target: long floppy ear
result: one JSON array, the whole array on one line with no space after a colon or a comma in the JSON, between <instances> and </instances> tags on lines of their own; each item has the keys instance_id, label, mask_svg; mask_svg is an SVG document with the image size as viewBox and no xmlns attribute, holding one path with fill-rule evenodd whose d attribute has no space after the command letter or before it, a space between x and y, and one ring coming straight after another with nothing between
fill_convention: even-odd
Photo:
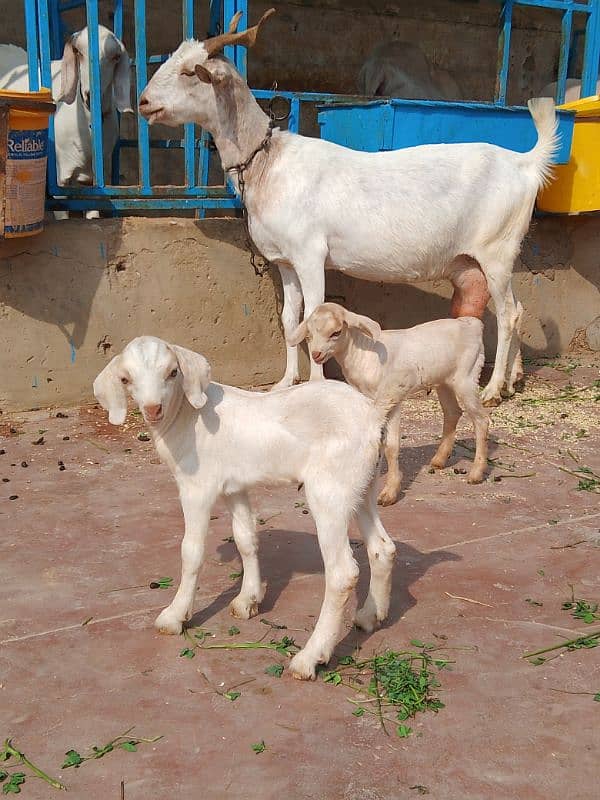
<instances>
[{"instance_id":1,"label":"long floppy ear","mask_svg":"<svg viewBox=\"0 0 600 800\"><path fill-rule=\"evenodd\" d=\"M116 106L118 111L122 113L134 113L131 104L130 62L129 54L121 42L118 42L122 49L120 56L115 69L113 87Z\"/></svg>"},{"instance_id":2,"label":"long floppy ear","mask_svg":"<svg viewBox=\"0 0 600 800\"><path fill-rule=\"evenodd\" d=\"M109 412L109 422L114 425L122 425L125 421L127 414L127 397L120 378L118 372L120 364L121 355L116 355L109 363L99 374L96 378L93 384L93 391L96 398L103 408Z\"/></svg>"},{"instance_id":3,"label":"long floppy ear","mask_svg":"<svg viewBox=\"0 0 600 800\"><path fill-rule=\"evenodd\" d=\"M176 357L183 376L183 390L190 404L197 409L203 408L207 401L206 390L211 381L211 370L209 362L201 355L185 348L175 345L169 345Z\"/></svg>"},{"instance_id":4,"label":"long floppy ear","mask_svg":"<svg viewBox=\"0 0 600 800\"><path fill-rule=\"evenodd\" d=\"M307 334L307 322L303 321L286 339L288 345L295 346L299 344L306 338Z\"/></svg>"},{"instance_id":5,"label":"long floppy ear","mask_svg":"<svg viewBox=\"0 0 600 800\"><path fill-rule=\"evenodd\" d=\"M67 104L72 104L75 100L79 76L79 61L74 44L77 38L78 33L71 36L65 44L61 65L61 94L59 100Z\"/></svg>"},{"instance_id":6,"label":"long floppy ear","mask_svg":"<svg viewBox=\"0 0 600 800\"><path fill-rule=\"evenodd\" d=\"M379 340L381 336L381 326L375 321L366 316L357 314L348 310L344 309L344 318L347 324L360 330L375 341Z\"/></svg>"}]
</instances>

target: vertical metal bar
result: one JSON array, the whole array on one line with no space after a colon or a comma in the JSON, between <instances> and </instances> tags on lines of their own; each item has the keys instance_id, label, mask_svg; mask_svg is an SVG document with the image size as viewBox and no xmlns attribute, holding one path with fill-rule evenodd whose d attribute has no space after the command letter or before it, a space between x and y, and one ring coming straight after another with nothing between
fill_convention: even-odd
<instances>
[{"instance_id":1,"label":"vertical metal bar","mask_svg":"<svg viewBox=\"0 0 600 800\"><path fill-rule=\"evenodd\" d=\"M41 85L50 89L54 95L51 70L50 47L50 18L48 6L49 0L38 0L39 48ZM54 116L50 115L49 120L47 170L47 182L50 195L54 195L58 192L55 140Z\"/></svg>"},{"instance_id":2,"label":"vertical metal bar","mask_svg":"<svg viewBox=\"0 0 600 800\"><path fill-rule=\"evenodd\" d=\"M189 123L184 126L184 151L185 181L186 187L191 188L195 183L195 124ZM183 33L184 39L191 39L194 35L194 0L183 0Z\"/></svg>"},{"instance_id":3,"label":"vertical metal bar","mask_svg":"<svg viewBox=\"0 0 600 800\"><path fill-rule=\"evenodd\" d=\"M38 91L39 87L38 58L38 53L39 49L38 42L37 13L37 7L36 0L25 0L25 19L27 46L29 81L29 91Z\"/></svg>"},{"instance_id":4,"label":"vertical metal bar","mask_svg":"<svg viewBox=\"0 0 600 800\"><path fill-rule=\"evenodd\" d=\"M62 30L59 5L59 0L51 0L49 8L50 18L50 30L51 38L50 42L51 54L51 58L57 60L62 57L63 44L62 35Z\"/></svg>"},{"instance_id":5,"label":"vertical metal bar","mask_svg":"<svg viewBox=\"0 0 600 800\"><path fill-rule=\"evenodd\" d=\"M560 57L557 80L557 87L555 100L556 104L561 104L564 102L569 61L572 27L572 9L566 9L562 18L562 27Z\"/></svg>"},{"instance_id":6,"label":"vertical metal bar","mask_svg":"<svg viewBox=\"0 0 600 800\"><path fill-rule=\"evenodd\" d=\"M498 47L498 71L495 92L495 102L501 105L506 105L507 86L510 60L510 49L512 25L513 0L504 0L500 16L500 33Z\"/></svg>"},{"instance_id":7,"label":"vertical metal bar","mask_svg":"<svg viewBox=\"0 0 600 800\"><path fill-rule=\"evenodd\" d=\"M223 30L227 28L231 19L238 11L242 11L242 15L238 26L239 30L244 30L248 25L247 4L247 0L223 0ZM247 76L247 52L245 47L237 46L226 46L224 49L224 55L232 60L240 73L245 79Z\"/></svg>"},{"instance_id":8,"label":"vertical metal bar","mask_svg":"<svg viewBox=\"0 0 600 800\"><path fill-rule=\"evenodd\" d=\"M147 59L146 36L146 0L134 0L135 33L136 69L136 86L137 104L147 82ZM139 181L142 194L150 194L150 161L149 128L147 121L138 114L138 141L139 163Z\"/></svg>"},{"instance_id":9,"label":"vertical metal bar","mask_svg":"<svg viewBox=\"0 0 600 800\"><path fill-rule=\"evenodd\" d=\"M222 31L221 20L221 0L210 0L209 27L208 32L210 37L216 35Z\"/></svg>"},{"instance_id":10,"label":"vertical metal bar","mask_svg":"<svg viewBox=\"0 0 600 800\"><path fill-rule=\"evenodd\" d=\"M98 10L98 0L86 0L86 9L88 36L89 75L90 87L91 142L92 146L92 162L94 185L103 188L105 184L104 171L102 123L102 93L100 73L98 25L99 27Z\"/></svg>"},{"instance_id":11,"label":"vertical metal bar","mask_svg":"<svg viewBox=\"0 0 600 800\"><path fill-rule=\"evenodd\" d=\"M290 101L290 112L288 120L288 129L290 132L297 133L299 132L300 120L300 101L298 97L293 97Z\"/></svg>"},{"instance_id":12,"label":"vertical metal bar","mask_svg":"<svg viewBox=\"0 0 600 800\"><path fill-rule=\"evenodd\" d=\"M591 9L587 20L585 38L585 44L581 93L581 97L591 96L596 94L596 88L600 64L600 0L592 0Z\"/></svg>"},{"instance_id":13,"label":"vertical metal bar","mask_svg":"<svg viewBox=\"0 0 600 800\"><path fill-rule=\"evenodd\" d=\"M119 185L120 181L120 146L121 138L119 133L111 159L111 185ZM114 0L113 32L121 41L123 37L123 0ZM119 127L120 132L120 114L118 114Z\"/></svg>"}]
</instances>

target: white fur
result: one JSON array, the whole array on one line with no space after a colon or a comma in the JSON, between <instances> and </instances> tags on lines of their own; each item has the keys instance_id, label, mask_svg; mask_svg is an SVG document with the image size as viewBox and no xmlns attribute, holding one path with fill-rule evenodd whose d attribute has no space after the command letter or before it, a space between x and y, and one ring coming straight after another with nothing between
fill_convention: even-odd
<instances>
[{"instance_id":1,"label":"white fur","mask_svg":"<svg viewBox=\"0 0 600 800\"><path fill-rule=\"evenodd\" d=\"M575 101L581 98L581 80L579 79L568 78L566 81L565 94L564 102L566 103ZM555 98L558 84L555 81L545 86L544 88L540 93L540 97L548 97ZM596 85L596 95L600 95L600 78Z\"/></svg>"},{"instance_id":2,"label":"white fur","mask_svg":"<svg viewBox=\"0 0 600 800\"><path fill-rule=\"evenodd\" d=\"M89 63L88 52L88 27L68 39L65 45L62 61L51 61L52 93L57 102L57 108L54 119L56 160L58 185L64 186L76 184L89 185L93 183L92 158ZM122 42L109 30L103 26L98 27L101 92L103 149L105 165L109 164L119 133L118 112L133 112L130 102L130 59ZM15 91L29 91L29 82L26 52L21 65L7 71L2 68L3 62L0 50L0 88ZM56 212L57 219L68 217L68 212ZM98 217L97 211L90 211L85 215L89 218Z\"/></svg>"},{"instance_id":3,"label":"white fur","mask_svg":"<svg viewBox=\"0 0 600 800\"><path fill-rule=\"evenodd\" d=\"M277 393L254 393L210 382L210 366L202 356L149 336L135 339L98 375L93 391L115 425L125 422L128 391L149 424L157 451L173 473L179 489L185 520L185 533L182 544L182 578L174 599L155 621L160 632L180 634L184 621L191 616L198 571L201 565L211 509L219 495L223 497L232 515L234 537L244 565L241 592L230 604L231 614L246 619L255 614L264 594L257 557L257 539L247 491L255 485L303 482L307 500L314 518L325 567L325 595L320 617L304 649L296 655L289 666L296 678L314 678L316 665L328 662L341 635L343 608L358 579L358 569L348 541L348 524L354 515L366 544L371 570L369 596L355 621L369 631L388 614L394 545L379 520L374 493L380 434L384 416L374 403L345 384L330 382L312 383Z\"/></svg>"},{"instance_id":4,"label":"white fur","mask_svg":"<svg viewBox=\"0 0 600 800\"><path fill-rule=\"evenodd\" d=\"M431 64L419 46L413 43L394 40L380 44L366 59L359 73L358 80L359 93L369 96L383 96L409 99L458 100L463 96L458 85L449 72Z\"/></svg>"},{"instance_id":5,"label":"white fur","mask_svg":"<svg viewBox=\"0 0 600 800\"><path fill-rule=\"evenodd\" d=\"M512 267L530 220L537 192L547 177L556 143L555 105L548 99L530 100L530 108L538 133L538 143L531 151L522 154L487 144L439 144L379 153L358 152L324 141L277 130L265 151L258 152L245 172L245 198L251 236L263 256L280 267L284 290L283 327L287 337L297 327L303 300L305 319L324 299L325 269L335 269L362 279L390 282L414 282L451 276L466 255L477 261L485 275L498 317L499 338L494 373L483 395L488 402L497 401L506 382L511 393L519 364L518 307L511 288ZM195 121L212 133L226 170L246 160L265 137L269 122L234 66L223 57L209 58L203 42L186 41L155 74L140 97L140 112L150 121L173 125ZM288 386L298 380L298 348L287 345L287 371L277 387ZM311 377L322 377L322 368L311 363ZM229 173L237 187L236 172Z\"/></svg>"},{"instance_id":6,"label":"white fur","mask_svg":"<svg viewBox=\"0 0 600 800\"><path fill-rule=\"evenodd\" d=\"M443 468L452 450L458 421L464 409L474 425L476 436L476 454L468 478L470 484L483 481L487 460L488 415L481 402L478 382L484 359L481 321L471 317L437 320L402 330L382 331L377 323L367 317L353 313L334 303L319 305L290 337L294 345L307 338L313 359L322 364L332 357L338 362L347 381L382 407L390 410L385 439L385 452L388 468L386 483L378 498L380 504L389 505L397 501L402 478L398 466L402 417L401 401L426 388L436 388L444 416L442 441L430 464L435 469Z\"/></svg>"}]
</instances>

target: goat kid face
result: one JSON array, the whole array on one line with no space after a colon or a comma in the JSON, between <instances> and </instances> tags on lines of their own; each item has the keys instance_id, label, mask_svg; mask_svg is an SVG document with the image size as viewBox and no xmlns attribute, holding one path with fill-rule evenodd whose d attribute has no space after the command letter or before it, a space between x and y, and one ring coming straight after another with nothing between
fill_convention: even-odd
<instances>
[{"instance_id":1,"label":"goat kid face","mask_svg":"<svg viewBox=\"0 0 600 800\"><path fill-rule=\"evenodd\" d=\"M130 61L129 56L122 42L109 30L103 26L98 26L101 93L103 113L108 113L115 105L119 112L132 112L130 97ZM86 108L90 111L89 39L87 27L72 36L65 45L61 67L61 100L68 104L74 102L79 87L82 99Z\"/></svg>"},{"instance_id":2,"label":"goat kid face","mask_svg":"<svg viewBox=\"0 0 600 800\"><path fill-rule=\"evenodd\" d=\"M206 402L206 390L210 382L210 365L204 357L185 348L169 344L155 337L141 336L129 343L121 354L115 356L94 381L93 389L95 397L109 414L109 421L116 425L124 424L127 412L127 395L131 397L141 412L145 422L151 426L169 423L178 412L183 394L194 408L202 408Z\"/></svg>"},{"instance_id":3,"label":"goat kid face","mask_svg":"<svg viewBox=\"0 0 600 800\"><path fill-rule=\"evenodd\" d=\"M313 359L317 364L323 364L331 358L342 352L346 348L350 327L356 328L374 340L378 340L381 334L381 328L376 322L365 316L356 314L335 303L323 303L316 308L306 321L300 324L288 339L288 344L295 345L306 339Z\"/></svg>"}]
</instances>

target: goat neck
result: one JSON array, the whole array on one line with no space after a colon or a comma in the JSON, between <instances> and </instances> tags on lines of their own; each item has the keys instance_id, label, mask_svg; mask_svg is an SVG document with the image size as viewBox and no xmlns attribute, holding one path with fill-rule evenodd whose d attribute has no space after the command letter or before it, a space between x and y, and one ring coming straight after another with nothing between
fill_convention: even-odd
<instances>
[{"instance_id":1,"label":"goat neck","mask_svg":"<svg viewBox=\"0 0 600 800\"><path fill-rule=\"evenodd\" d=\"M372 398L376 395L377 390L382 378L387 354L385 346L380 342L375 341L354 327L347 327L341 339L335 356L347 381L362 393Z\"/></svg>"},{"instance_id":2,"label":"goat neck","mask_svg":"<svg viewBox=\"0 0 600 800\"><path fill-rule=\"evenodd\" d=\"M219 90L219 99L217 103L217 123L212 133L224 170L232 170L229 175L238 189L238 174L233 168L246 162L257 150L267 135L270 122L269 117L262 111L245 82L235 69L231 69L231 78L224 87ZM264 166L265 155L264 151L258 151L244 172L244 181L250 185L259 170L259 165Z\"/></svg>"}]
</instances>

